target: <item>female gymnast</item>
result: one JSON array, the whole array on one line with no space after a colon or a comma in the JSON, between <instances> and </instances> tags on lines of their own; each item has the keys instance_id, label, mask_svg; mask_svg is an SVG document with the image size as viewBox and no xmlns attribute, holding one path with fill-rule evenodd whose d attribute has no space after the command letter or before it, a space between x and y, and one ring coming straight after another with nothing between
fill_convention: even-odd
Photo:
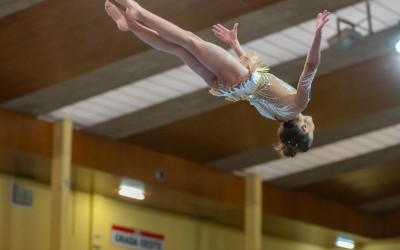
<instances>
[{"instance_id":1,"label":"female gymnast","mask_svg":"<svg viewBox=\"0 0 400 250\"><path fill-rule=\"evenodd\" d=\"M277 77L269 73L267 67L262 67L260 58L254 53L245 53L237 39L237 23L231 31L218 24L213 26L213 32L220 40L229 44L233 49L239 58L237 59L221 47L203 40L191 32L185 30L145 9L133 0L115 0L125 8L125 12L108 0L104 3L106 11L113 19L121 31L131 31L140 39L157 50L172 54L179 57L188 67L200 76L210 86L210 93L216 96L222 96L231 101L245 100L255 107L263 116L281 123L278 130L278 135L280 142L276 145L276 149L282 156L293 157L299 152L306 152L311 145L313 138L313 132L315 128L312 117L300 114L306 107L310 99L311 83L315 75L320 59L320 46L323 26L328 22L329 12L325 10L317 16L315 35L306 59L305 65L297 86L297 90Z\"/></svg>"}]
</instances>

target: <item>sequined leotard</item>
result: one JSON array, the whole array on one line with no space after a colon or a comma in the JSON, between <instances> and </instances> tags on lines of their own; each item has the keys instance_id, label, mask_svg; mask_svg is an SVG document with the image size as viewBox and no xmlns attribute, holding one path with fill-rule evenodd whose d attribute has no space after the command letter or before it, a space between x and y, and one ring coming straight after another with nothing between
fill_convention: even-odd
<instances>
[{"instance_id":1,"label":"sequined leotard","mask_svg":"<svg viewBox=\"0 0 400 250\"><path fill-rule=\"evenodd\" d=\"M232 88L228 88L220 86L216 89L211 89L210 93L216 96L226 97L226 100L234 102L242 100L247 101L258 110L261 115L269 119L275 120L279 119L280 120L288 121L294 119L301 111L292 104L285 103L281 98L270 91L272 83L280 85L277 87L282 87L290 94L296 94L296 89L282 80L272 74L268 73L268 67L259 67L254 70L249 79ZM310 97L311 84L316 72L316 68L314 70L305 75L304 79L301 79L300 86L307 95L309 101Z\"/></svg>"}]
</instances>

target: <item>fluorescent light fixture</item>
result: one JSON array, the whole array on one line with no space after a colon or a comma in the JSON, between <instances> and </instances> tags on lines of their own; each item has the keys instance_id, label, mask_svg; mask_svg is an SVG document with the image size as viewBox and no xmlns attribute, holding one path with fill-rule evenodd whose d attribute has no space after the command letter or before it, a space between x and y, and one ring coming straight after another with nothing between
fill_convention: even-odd
<instances>
[{"instance_id":1,"label":"fluorescent light fixture","mask_svg":"<svg viewBox=\"0 0 400 250\"><path fill-rule=\"evenodd\" d=\"M396 49L399 54L400 52L400 41L398 41L396 45Z\"/></svg>"},{"instance_id":2,"label":"fluorescent light fixture","mask_svg":"<svg viewBox=\"0 0 400 250\"><path fill-rule=\"evenodd\" d=\"M145 197L144 194L143 190L141 190L137 188L121 185L119 188L119 195L135 199L140 200L144 200Z\"/></svg>"},{"instance_id":3,"label":"fluorescent light fixture","mask_svg":"<svg viewBox=\"0 0 400 250\"><path fill-rule=\"evenodd\" d=\"M336 240L335 245L342 248L350 249L354 249L355 245L354 240L349 237L342 236L338 236Z\"/></svg>"},{"instance_id":4,"label":"fluorescent light fixture","mask_svg":"<svg viewBox=\"0 0 400 250\"><path fill-rule=\"evenodd\" d=\"M138 181L135 181L127 179L123 179L120 184L118 194L122 196L131 198L139 200L144 200L145 198L144 191L144 187L142 183Z\"/></svg>"}]
</instances>

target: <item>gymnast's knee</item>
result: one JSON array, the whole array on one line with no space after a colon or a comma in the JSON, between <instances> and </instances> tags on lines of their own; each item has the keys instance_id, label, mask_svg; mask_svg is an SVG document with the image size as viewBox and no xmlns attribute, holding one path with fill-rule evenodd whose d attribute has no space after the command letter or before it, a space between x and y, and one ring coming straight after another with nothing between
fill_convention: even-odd
<instances>
[{"instance_id":1,"label":"gymnast's knee","mask_svg":"<svg viewBox=\"0 0 400 250\"><path fill-rule=\"evenodd\" d=\"M198 48L201 43L204 42L202 39L192 32L190 31L185 31L186 33L186 38L185 43L186 43L184 47L190 50Z\"/></svg>"}]
</instances>

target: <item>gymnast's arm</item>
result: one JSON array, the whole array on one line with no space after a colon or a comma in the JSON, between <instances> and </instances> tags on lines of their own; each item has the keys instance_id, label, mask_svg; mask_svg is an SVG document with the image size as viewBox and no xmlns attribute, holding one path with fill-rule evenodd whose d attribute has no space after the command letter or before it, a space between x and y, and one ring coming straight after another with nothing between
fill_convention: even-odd
<instances>
[{"instance_id":1,"label":"gymnast's arm","mask_svg":"<svg viewBox=\"0 0 400 250\"><path fill-rule=\"evenodd\" d=\"M297 89L297 93L295 97L295 105L304 110L307 105L310 99L311 85L316 72L318 66L320 62L320 53L321 55L320 49L322 34L322 29L328 21L329 12L325 10L324 12L318 14L317 18L317 22L315 35L307 56L306 62L302 73L298 83Z\"/></svg>"},{"instance_id":2,"label":"gymnast's arm","mask_svg":"<svg viewBox=\"0 0 400 250\"><path fill-rule=\"evenodd\" d=\"M232 30L229 30L220 24L218 24L214 25L212 30L217 38L226 43L230 45L231 47L235 52L238 57L240 57L245 54L245 52L238 41L237 34L238 23L235 23Z\"/></svg>"}]
</instances>

